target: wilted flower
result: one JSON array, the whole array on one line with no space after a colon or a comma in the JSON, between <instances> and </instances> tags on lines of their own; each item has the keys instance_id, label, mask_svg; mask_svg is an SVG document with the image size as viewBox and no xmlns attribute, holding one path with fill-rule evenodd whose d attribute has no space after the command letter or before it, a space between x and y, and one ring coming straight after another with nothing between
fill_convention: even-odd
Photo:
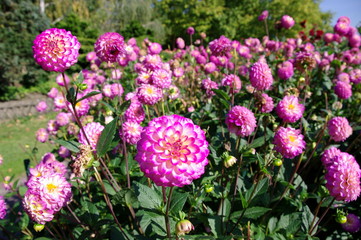
<instances>
[{"instance_id":1,"label":"wilted flower","mask_svg":"<svg viewBox=\"0 0 361 240\"><path fill-rule=\"evenodd\" d=\"M343 117L334 117L329 121L327 125L328 131L330 135L331 139L332 139L337 142L341 141L345 141L352 133L352 127L350 126L348 121L347 118Z\"/></svg>"},{"instance_id":2,"label":"wilted flower","mask_svg":"<svg viewBox=\"0 0 361 240\"><path fill-rule=\"evenodd\" d=\"M74 158L73 156L73 162L71 163L72 171L75 175L77 177L81 177L86 169L90 167L94 159L91 148L89 145L85 145L83 144L78 147L79 148L79 152L78 152L76 157Z\"/></svg>"},{"instance_id":3,"label":"wilted flower","mask_svg":"<svg viewBox=\"0 0 361 240\"><path fill-rule=\"evenodd\" d=\"M325 179L327 180L326 187L329 191L331 196L335 197L336 200L340 201L344 201L348 202L356 200L360 194L360 180L361 172L360 167L357 162L353 156L347 153L342 152L334 157L332 162L326 166L326 170Z\"/></svg>"},{"instance_id":4,"label":"wilted flower","mask_svg":"<svg viewBox=\"0 0 361 240\"><path fill-rule=\"evenodd\" d=\"M227 115L225 122L228 128L229 132L234 133L238 136L244 137L247 136L251 135L255 128L257 124L256 125L256 120L253 113L250 110L245 107L239 106L234 106L229 112Z\"/></svg>"},{"instance_id":5,"label":"wilted flower","mask_svg":"<svg viewBox=\"0 0 361 240\"><path fill-rule=\"evenodd\" d=\"M303 141L304 136L300 133L300 130L295 129L291 127L283 128L285 127L280 127L277 132L276 132L274 137L273 144L275 145L274 149L278 152L285 158L293 159L293 158L302 153L306 146L306 144L304 140Z\"/></svg>"},{"instance_id":6,"label":"wilted flower","mask_svg":"<svg viewBox=\"0 0 361 240\"><path fill-rule=\"evenodd\" d=\"M137 144L137 148L138 152L135 158L140 165L140 169L144 172L145 176L150 178L159 186L175 186L182 187L189 184L195 179L199 178L205 172L205 167L208 163L207 157L209 153L208 146L204 131L198 126L193 123L190 119L177 115L164 116L153 119L141 134L141 138Z\"/></svg>"},{"instance_id":7,"label":"wilted flower","mask_svg":"<svg viewBox=\"0 0 361 240\"><path fill-rule=\"evenodd\" d=\"M267 95L266 93L262 93L261 95L257 95L257 105L261 112L264 113L268 113L272 111L274 107L274 103L272 98Z\"/></svg>"},{"instance_id":8,"label":"wilted flower","mask_svg":"<svg viewBox=\"0 0 361 240\"><path fill-rule=\"evenodd\" d=\"M80 44L76 37L72 35L70 31L63 29L52 28L44 31L35 38L33 45L33 52L35 61L46 71L63 72L70 67L76 63L79 54Z\"/></svg>"}]
</instances>

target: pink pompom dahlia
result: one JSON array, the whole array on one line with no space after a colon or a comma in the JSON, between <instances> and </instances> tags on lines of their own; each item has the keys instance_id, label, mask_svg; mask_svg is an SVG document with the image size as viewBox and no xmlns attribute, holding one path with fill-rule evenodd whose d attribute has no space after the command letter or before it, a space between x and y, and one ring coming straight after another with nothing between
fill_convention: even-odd
<instances>
[{"instance_id":1,"label":"pink pompom dahlia","mask_svg":"<svg viewBox=\"0 0 361 240\"><path fill-rule=\"evenodd\" d=\"M227 115L225 122L230 132L242 137L248 136L253 133L254 130L257 124L256 121L254 114L248 109L246 107L238 106L234 106L229 112Z\"/></svg>"},{"instance_id":2,"label":"pink pompom dahlia","mask_svg":"<svg viewBox=\"0 0 361 240\"><path fill-rule=\"evenodd\" d=\"M303 114L305 109L304 105L299 103L297 97L292 95L290 96L285 96L278 104L276 108L277 115L285 122L289 123L293 123L297 121L301 118Z\"/></svg>"},{"instance_id":3,"label":"pink pompom dahlia","mask_svg":"<svg viewBox=\"0 0 361 240\"><path fill-rule=\"evenodd\" d=\"M304 140L303 141L304 136L300 133L300 130L291 127L283 128L285 127L280 127L276 133L274 137L273 144L275 145L274 149L278 152L285 158L293 159L293 158L302 153L306 146L306 144Z\"/></svg>"},{"instance_id":4,"label":"pink pompom dahlia","mask_svg":"<svg viewBox=\"0 0 361 240\"><path fill-rule=\"evenodd\" d=\"M295 23L294 19L291 16L285 15L283 17L282 15L281 22L281 26L286 29L289 29L293 27Z\"/></svg>"},{"instance_id":5,"label":"pink pompom dahlia","mask_svg":"<svg viewBox=\"0 0 361 240\"><path fill-rule=\"evenodd\" d=\"M96 146L99 138L104 128L100 123L96 122L91 122L84 126L84 131L90 143L90 146L94 149L96 149ZM79 142L85 145L88 145L88 143L84 134L83 135L83 131L80 131L79 136Z\"/></svg>"},{"instance_id":6,"label":"pink pompom dahlia","mask_svg":"<svg viewBox=\"0 0 361 240\"><path fill-rule=\"evenodd\" d=\"M198 126L193 123L190 119L177 115L164 116L153 119L141 134L141 138L137 144L137 148L138 152L135 158L140 165L140 169L144 172L145 176L150 178L159 186L175 186L182 187L189 184L195 179L199 178L205 171L205 167L208 163L207 157L209 153L208 146L204 131Z\"/></svg>"},{"instance_id":7,"label":"pink pompom dahlia","mask_svg":"<svg viewBox=\"0 0 361 240\"><path fill-rule=\"evenodd\" d=\"M81 46L77 38L71 34L71 32L64 29L53 28L44 31L36 37L33 43L33 53L35 61L46 71L63 72L77 62L79 53L79 50Z\"/></svg>"},{"instance_id":8,"label":"pink pompom dahlia","mask_svg":"<svg viewBox=\"0 0 361 240\"><path fill-rule=\"evenodd\" d=\"M262 94L257 96L257 105L259 109L262 113L268 113L272 111L274 107L274 103L272 97L268 96L266 93L262 93Z\"/></svg>"},{"instance_id":9,"label":"pink pompom dahlia","mask_svg":"<svg viewBox=\"0 0 361 240\"><path fill-rule=\"evenodd\" d=\"M230 87L230 93L235 94L233 93L238 93L240 90L242 85L241 82L240 78L236 75L232 74L229 74L224 77L221 82L222 86L226 86Z\"/></svg>"},{"instance_id":10,"label":"pink pompom dahlia","mask_svg":"<svg viewBox=\"0 0 361 240\"><path fill-rule=\"evenodd\" d=\"M348 82L338 81L337 82L334 88L334 91L337 96L342 99L347 99L351 97L352 95L352 87Z\"/></svg>"},{"instance_id":11,"label":"pink pompom dahlia","mask_svg":"<svg viewBox=\"0 0 361 240\"><path fill-rule=\"evenodd\" d=\"M103 61L105 62L109 62L113 63L117 61L117 59L118 55L125 54L124 46L125 48L124 38L119 34L115 32L107 32L99 37L96 42L94 46L95 51L98 58Z\"/></svg>"},{"instance_id":12,"label":"pink pompom dahlia","mask_svg":"<svg viewBox=\"0 0 361 240\"><path fill-rule=\"evenodd\" d=\"M324 151L323 155L322 153L321 161L325 167L333 163L333 158L338 155L342 153L339 149L335 147L332 147Z\"/></svg>"},{"instance_id":13,"label":"pink pompom dahlia","mask_svg":"<svg viewBox=\"0 0 361 240\"><path fill-rule=\"evenodd\" d=\"M122 125L122 129L119 130L119 134L122 139L123 137L123 140L130 144L137 144L141 137L141 135L143 128L139 123L135 122L124 122Z\"/></svg>"},{"instance_id":14,"label":"pink pompom dahlia","mask_svg":"<svg viewBox=\"0 0 361 240\"><path fill-rule=\"evenodd\" d=\"M345 141L352 133L353 131L351 126L350 126L348 121L347 118L343 117L334 117L329 121L327 125L328 131L330 135L331 139L332 139L337 142L341 141Z\"/></svg>"},{"instance_id":15,"label":"pink pompom dahlia","mask_svg":"<svg viewBox=\"0 0 361 240\"><path fill-rule=\"evenodd\" d=\"M331 196L335 197L336 200L340 201L344 201L348 202L356 200L360 194L360 182L361 172L360 167L355 159L352 155L343 152L333 158L333 162L325 168L327 171L325 175L325 179L327 180L326 187L329 191Z\"/></svg>"},{"instance_id":16,"label":"pink pompom dahlia","mask_svg":"<svg viewBox=\"0 0 361 240\"><path fill-rule=\"evenodd\" d=\"M153 85L147 84L142 84L137 90L137 96L140 103L149 105L153 105L159 101L162 98L163 94L161 89Z\"/></svg>"},{"instance_id":17,"label":"pink pompom dahlia","mask_svg":"<svg viewBox=\"0 0 361 240\"><path fill-rule=\"evenodd\" d=\"M0 219L4 219L6 215L6 211L7 207L4 199L3 196L0 196Z\"/></svg>"},{"instance_id":18,"label":"pink pompom dahlia","mask_svg":"<svg viewBox=\"0 0 361 240\"><path fill-rule=\"evenodd\" d=\"M347 231L350 232L358 232L361 228L361 223L360 219L357 215L350 213L346 216L347 218L347 219L346 223L341 224L342 228Z\"/></svg>"},{"instance_id":19,"label":"pink pompom dahlia","mask_svg":"<svg viewBox=\"0 0 361 240\"><path fill-rule=\"evenodd\" d=\"M260 91L264 90L268 90L271 86L273 82L273 78L271 70L267 64L263 61L259 61L252 65L250 69L250 79L251 85L255 88Z\"/></svg>"}]
</instances>

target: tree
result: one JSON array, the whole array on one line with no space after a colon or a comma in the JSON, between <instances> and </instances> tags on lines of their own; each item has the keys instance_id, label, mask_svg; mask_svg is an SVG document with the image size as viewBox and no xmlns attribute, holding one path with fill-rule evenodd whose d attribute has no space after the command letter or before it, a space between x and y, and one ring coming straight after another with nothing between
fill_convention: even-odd
<instances>
[{"instance_id":1,"label":"tree","mask_svg":"<svg viewBox=\"0 0 361 240\"><path fill-rule=\"evenodd\" d=\"M49 27L49 21L46 17L41 15L38 7L33 4L30 0L5 0L0 7L0 92L0 100L5 100L14 98L20 84L26 87L32 86L47 80L47 75L35 62L32 55L32 42L38 34Z\"/></svg>"}]
</instances>

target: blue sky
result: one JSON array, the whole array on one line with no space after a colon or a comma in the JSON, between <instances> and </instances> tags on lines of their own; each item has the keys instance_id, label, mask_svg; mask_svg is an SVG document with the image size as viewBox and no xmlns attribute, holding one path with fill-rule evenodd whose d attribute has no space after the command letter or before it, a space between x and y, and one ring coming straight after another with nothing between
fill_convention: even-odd
<instances>
[{"instance_id":1,"label":"blue sky","mask_svg":"<svg viewBox=\"0 0 361 240\"><path fill-rule=\"evenodd\" d=\"M322 11L330 11L334 13L334 16L332 20L332 24L334 25L339 17L341 16L345 16L349 17L351 21L351 25L355 27L358 25L361 25L361 0L322 0L320 7Z\"/></svg>"}]
</instances>

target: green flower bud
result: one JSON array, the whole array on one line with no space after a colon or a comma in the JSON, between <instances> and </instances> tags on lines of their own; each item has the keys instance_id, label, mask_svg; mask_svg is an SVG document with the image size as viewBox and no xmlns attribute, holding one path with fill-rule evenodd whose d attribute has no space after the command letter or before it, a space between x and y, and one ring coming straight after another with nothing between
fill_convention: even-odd
<instances>
[{"instance_id":1,"label":"green flower bud","mask_svg":"<svg viewBox=\"0 0 361 240\"><path fill-rule=\"evenodd\" d=\"M206 184L205 187L204 186L206 192L209 193L213 191L214 190L214 186L210 184Z\"/></svg>"},{"instance_id":2,"label":"green flower bud","mask_svg":"<svg viewBox=\"0 0 361 240\"><path fill-rule=\"evenodd\" d=\"M40 232L44 229L45 225L41 224L36 224L38 223L34 224L34 226L33 227L36 232Z\"/></svg>"},{"instance_id":3,"label":"green flower bud","mask_svg":"<svg viewBox=\"0 0 361 240\"><path fill-rule=\"evenodd\" d=\"M83 83L81 84L79 84L79 89L82 90L86 90L88 87L88 85Z\"/></svg>"},{"instance_id":4,"label":"green flower bud","mask_svg":"<svg viewBox=\"0 0 361 240\"><path fill-rule=\"evenodd\" d=\"M237 161L237 160L236 158L232 156L229 156L225 158L224 161L224 165L227 169L228 168L234 165Z\"/></svg>"},{"instance_id":5,"label":"green flower bud","mask_svg":"<svg viewBox=\"0 0 361 240\"><path fill-rule=\"evenodd\" d=\"M274 159L273 164L275 166L280 167L283 163L284 162L280 159Z\"/></svg>"},{"instance_id":6,"label":"green flower bud","mask_svg":"<svg viewBox=\"0 0 361 240\"><path fill-rule=\"evenodd\" d=\"M182 220L177 223L175 228L177 229L175 230L177 235L180 236L184 235L188 233L193 230L194 230L194 227L192 223L188 220Z\"/></svg>"}]
</instances>

